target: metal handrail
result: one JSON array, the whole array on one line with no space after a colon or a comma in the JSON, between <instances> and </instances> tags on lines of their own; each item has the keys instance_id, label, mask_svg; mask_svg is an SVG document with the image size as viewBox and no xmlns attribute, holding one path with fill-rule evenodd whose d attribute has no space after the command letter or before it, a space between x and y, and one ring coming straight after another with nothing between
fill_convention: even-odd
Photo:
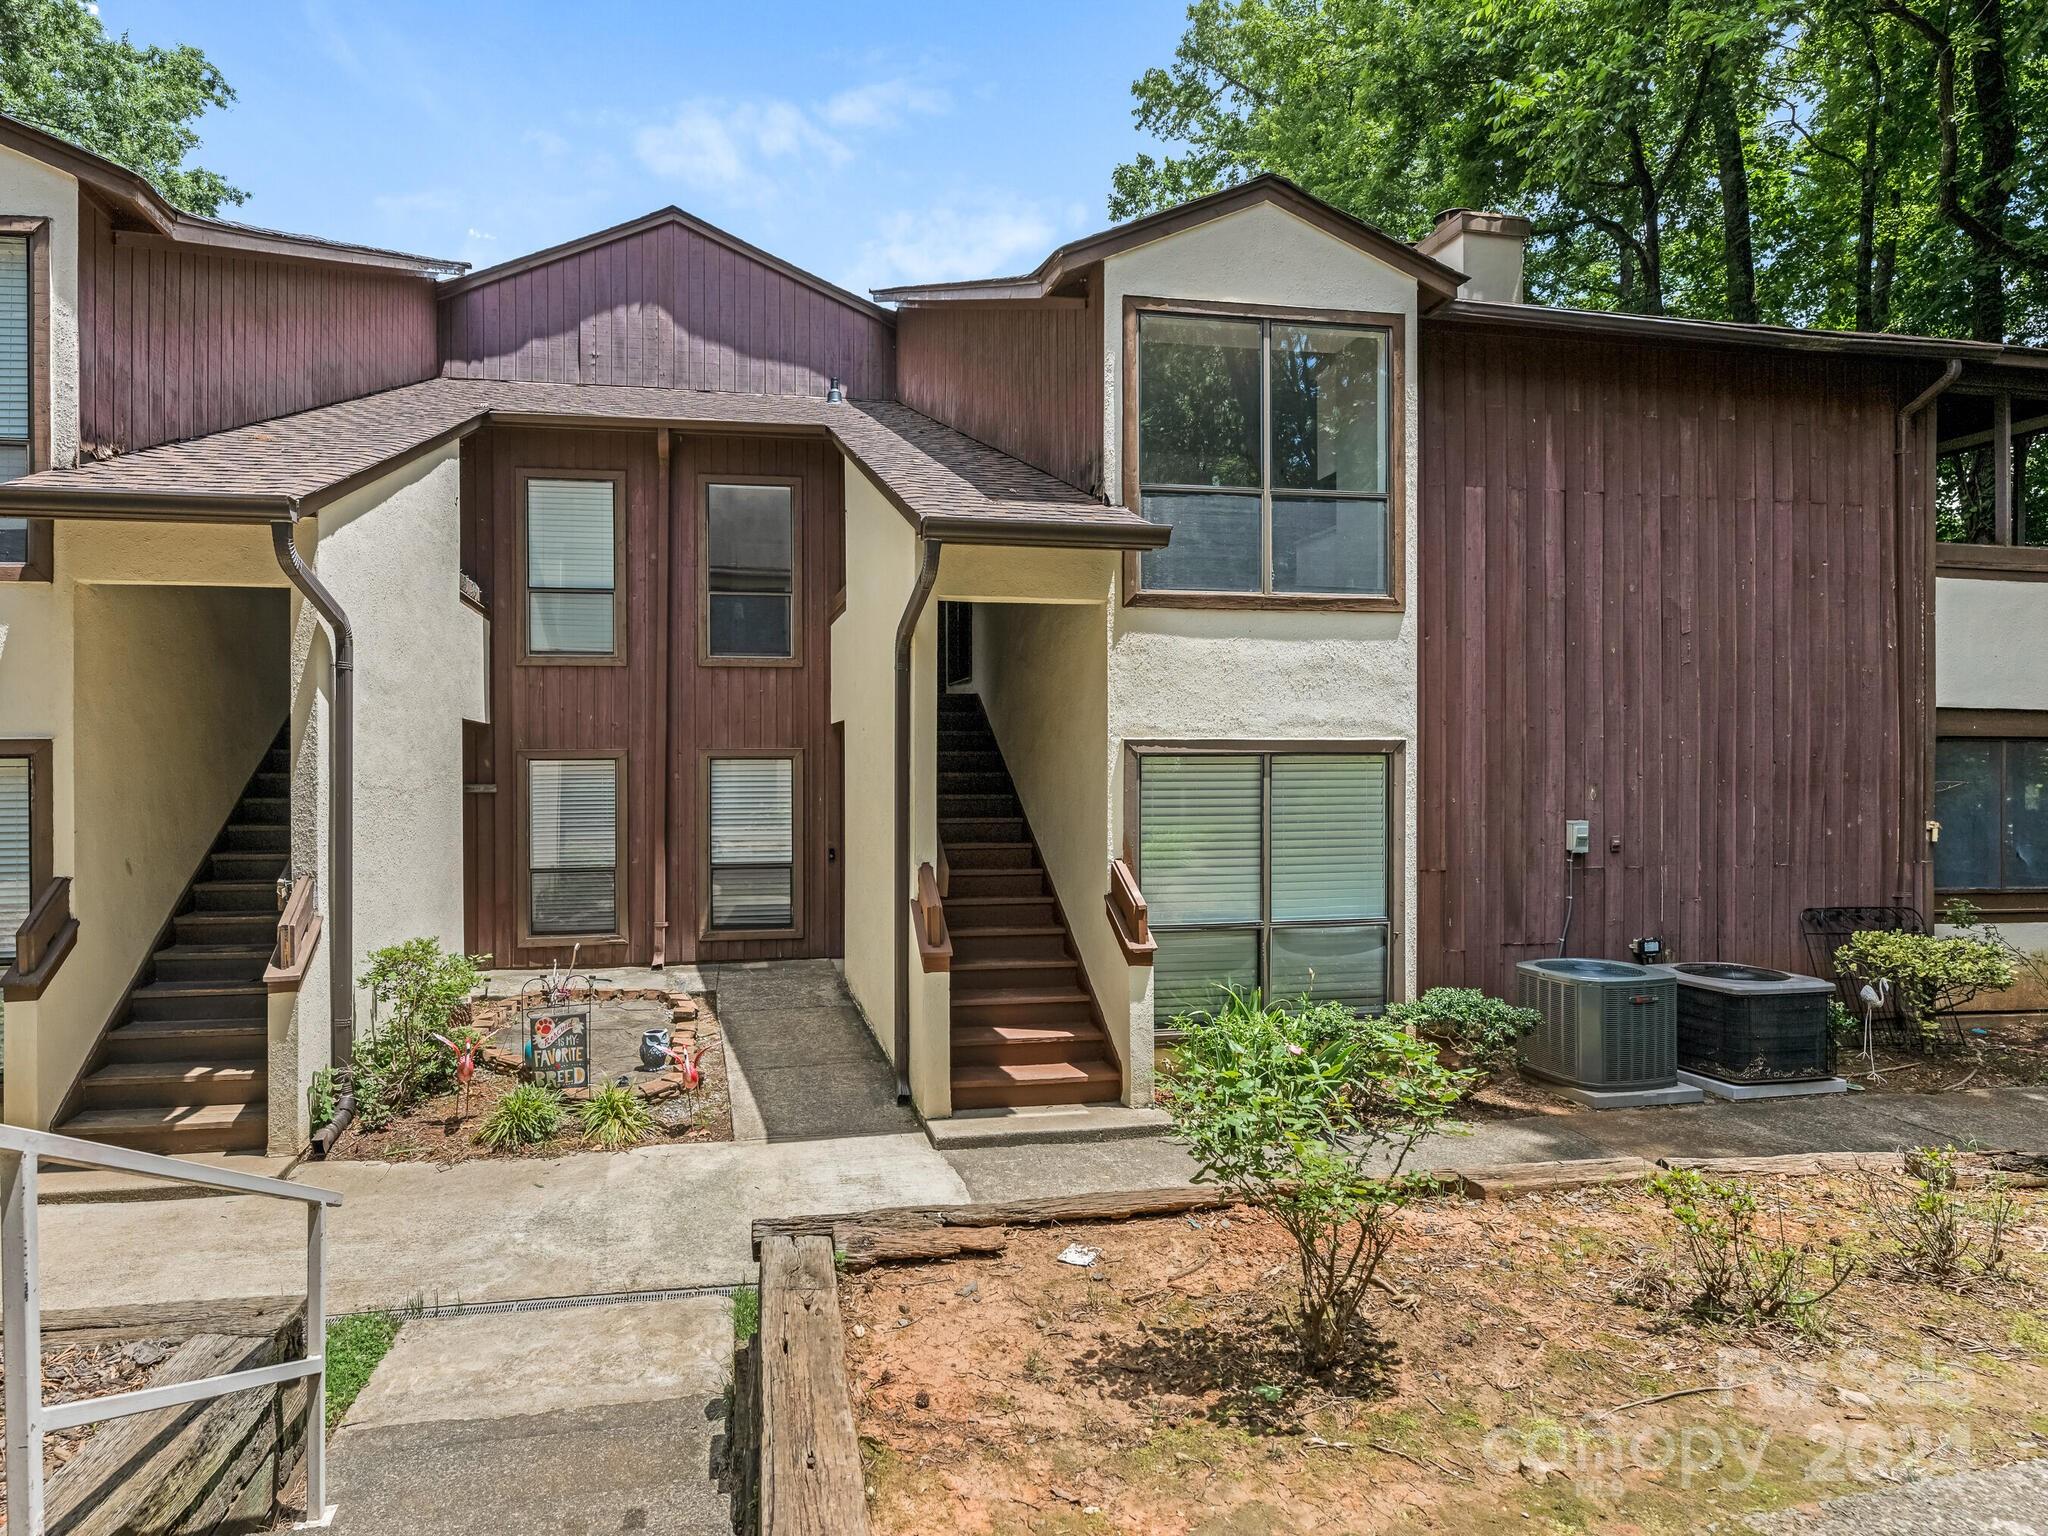
<instances>
[{"instance_id":1,"label":"metal handrail","mask_svg":"<svg viewBox=\"0 0 2048 1536\"><path fill-rule=\"evenodd\" d=\"M0 1126L0 1284L4 1284L5 1405L8 1530L26 1536L45 1536L43 1437L49 1432L213 1398L250 1388L309 1379L305 1426L308 1528L330 1525L335 1511L326 1501L324 1385L326 1210L342 1202L338 1192L14 1126ZM46 1161L164 1179L233 1193L296 1200L308 1208L305 1357L208 1378L55 1405L43 1403L41 1381L41 1309L37 1244L37 1199L40 1164Z\"/></svg>"}]
</instances>

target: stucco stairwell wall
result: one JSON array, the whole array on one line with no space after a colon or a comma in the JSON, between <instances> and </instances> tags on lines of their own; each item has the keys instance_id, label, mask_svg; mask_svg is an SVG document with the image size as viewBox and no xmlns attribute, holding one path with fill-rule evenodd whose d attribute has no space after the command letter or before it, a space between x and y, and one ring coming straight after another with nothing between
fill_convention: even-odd
<instances>
[{"instance_id":1,"label":"stucco stairwell wall","mask_svg":"<svg viewBox=\"0 0 2048 1536\"><path fill-rule=\"evenodd\" d=\"M1127 295L1400 315L1404 366L1399 415L1405 607L1401 612L1266 611L1110 605L1107 813L1114 847L1124 845L1125 743L1153 741L1390 741L1402 744L1403 863L1394 881L1395 955L1389 987L1393 996L1412 995L1416 958L1403 915L1415 911L1415 750L1419 654L1415 518L1418 458L1415 280L1271 204L1260 204L1112 257L1103 266L1105 483L1121 486L1123 307ZM1151 1013L1149 993L1138 1006L1142 1016Z\"/></svg>"}]
</instances>

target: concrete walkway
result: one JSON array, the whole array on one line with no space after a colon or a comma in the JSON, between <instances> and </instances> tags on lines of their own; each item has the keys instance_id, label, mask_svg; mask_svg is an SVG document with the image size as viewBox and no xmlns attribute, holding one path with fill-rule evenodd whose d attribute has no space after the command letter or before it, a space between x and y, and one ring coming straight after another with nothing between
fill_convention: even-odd
<instances>
[{"instance_id":1,"label":"concrete walkway","mask_svg":"<svg viewBox=\"0 0 2048 1536\"><path fill-rule=\"evenodd\" d=\"M827 960L709 966L704 969L704 984L713 994L735 1080L742 1082L753 1120L767 1140L780 1142L915 1132L920 1125L913 1111L897 1103L894 1071L853 1002L836 967Z\"/></svg>"},{"instance_id":2,"label":"concrete walkway","mask_svg":"<svg viewBox=\"0 0 2048 1536\"><path fill-rule=\"evenodd\" d=\"M591 1536L636 1531L674 1536L728 1536L730 1503L717 1487L715 1457L723 1430L723 1391L732 1345L730 1304L723 1296L409 1321L331 1442L331 1497L340 1509L333 1529L344 1536L398 1536L421 1531L443 1536Z\"/></svg>"}]
</instances>

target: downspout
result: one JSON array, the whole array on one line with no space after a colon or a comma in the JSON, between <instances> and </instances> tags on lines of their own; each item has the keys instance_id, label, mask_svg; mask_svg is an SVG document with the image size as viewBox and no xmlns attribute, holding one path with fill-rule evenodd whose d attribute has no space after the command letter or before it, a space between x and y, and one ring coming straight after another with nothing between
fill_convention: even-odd
<instances>
[{"instance_id":1,"label":"downspout","mask_svg":"<svg viewBox=\"0 0 2048 1536\"><path fill-rule=\"evenodd\" d=\"M1917 619L1921 628L1923 671L1921 785L1926 794L1919 807L1921 821L1909 867L1913 870L1913 886L1904 905L1923 907L1921 870L1932 863L1927 841L1936 748L1937 704L1934 680L1936 625L1935 537L1931 525L1924 528L1928 552L1923 565L1920 613L1901 615L1902 638L1907 620ZM1928 408L1957 381L1964 367L1961 358L1949 358L1941 375L1898 411L1894 459L1901 538L1920 520L1931 521L1937 472L1934 456L1936 437L1931 420L1923 469L1930 494L1925 507L1910 493L1906 458L1912 419ZM1911 698L1902 699L1902 718L1910 713Z\"/></svg>"},{"instance_id":2,"label":"downspout","mask_svg":"<svg viewBox=\"0 0 2048 1536\"><path fill-rule=\"evenodd\" d=\"M894 1034L898 1103L910 1102L909 911L911 884L911 852L912 648L915 632L936 582L942 546L938 540L920 536L918 572L898 626L895 645L894 759L895 785L895 868L893 904L895 941Z\"/></svg>"},{"instance_id":3,"label":"downspout","mask_svg":"<svg viewBox=\"0 0 2048 1536\"><path fill-rule=\"evenodd\" d=\"M352 1057L353 1028L352 941L353 851L353 639L351 623L335 599L297 552L294 540L295 517L271 523L273 549L285 576L328 625L333 641L334 705L334 742L332 756L332 847L333 875L328 898L328 925L332 1067L346 1083ZM352 1090L337 1105L337 1132L353 1109Z\"/></svg>"}]
</instances>

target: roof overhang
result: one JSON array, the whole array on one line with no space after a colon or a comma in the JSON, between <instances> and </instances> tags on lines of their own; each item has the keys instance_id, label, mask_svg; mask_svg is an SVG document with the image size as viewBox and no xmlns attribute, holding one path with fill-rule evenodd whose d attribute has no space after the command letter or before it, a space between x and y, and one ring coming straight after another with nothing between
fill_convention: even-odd
<instances>
[{"instance_id":1,"label":"roof overhang","mask_svg":"<svg viewBox=\"0 0 2048 1536\"><path fill-rule=\"evenodd\" d=\"M1104 259L1263 203L1277 206L1415 279L1425 310L1453 298L1467 276L1393 236L1317 198L1283 177L1266 173L1232 187L1063 245L1048 256L1032 273L1019 276L948 283L900 286L874 290L876 300L899 303L1042 298L1057 292L1082 270Z\"/></svg>"},{"instance_id":2,"label":"roof overhang","mask_svg":"<svg viewBox=\"0 0 2048 1536\"><path fill-rule=\"evenodd\" d=\"M87 194L130 227L116 229L116 239L146 237L252 255L386 270L424 277L467 271L466 263L276 231L188 213L169 203L147 179L127 168L35 126L0 113L0 145L52 166L74 177Z\"/></svg>"}]
</instances>

